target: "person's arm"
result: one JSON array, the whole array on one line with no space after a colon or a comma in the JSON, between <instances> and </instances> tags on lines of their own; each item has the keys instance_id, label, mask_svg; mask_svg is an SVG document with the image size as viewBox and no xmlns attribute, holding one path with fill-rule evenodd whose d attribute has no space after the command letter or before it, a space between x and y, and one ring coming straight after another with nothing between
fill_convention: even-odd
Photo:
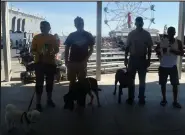
<instances>
[{"instance_id":1,"label":"person's arm","mask_svg":"<svg viewBox=\"0 0 185 135\"><path fill-rule=\"evenodd\" d=\"M59 44L56 38L53 36L54 37L53 41L54 49L54 54L57 54L59 51Z\"/></svg>"},{"instance_id":2,"label":"person's arm","mask_svg":"<svg viewBox=\"0 0 185 135\"><path fill-rule=\"evenodd\" d=\"M66 65L68 63L69 55L69 51L70 47L69 46L65 46L65 55L64 53L65 57L64 55L65 61Z\"/></svg>"},{"instance_id":3,"label":"person's arm","mask_svg":"<svg viewBox=\"0 0 185 135\"><path fill-rule=\"evenodd\" d=\"M128 57L129 49L128 45L127 47L126 45L125 52L125 59L129 59L126 57Z\"/></svg>"},{"instance_id":4,"label":"person's arm","mask_svg":"<svg viewBox=\"0 0 185 135\"><path fill-rule=\"evenodd\" d=\"M174 50L172 49L169 51L176 55L183 56L184 54L182 42L179 40L177 40L178 44L178 50Z\"/></svg>"},{"instance_id":5,"label":"person's arm","mask_svg":"<svg viewBox=\"0 0 185 135\"><path fill-rule=\"evenodd\" d=\"M38 53L37 50L37 44L36 37L34 37L32 41L31 48L31 52L34 56L35 55Z\"/></svg>"},{"instance_id":6,"label":"person's arm","mask_svg":"<svg viewBox=\"0 0 185 135\"><path fill-rule=\"evenodd\" d=\"M89 47L87 59L88 60L92 54L94 50L95 39L92 35L91 33L89 36Z\"/></svg>"},{"instance_id":7,"label":"person's arm","mask_svg":"<svg viewBox=\"0 0 185 135\"><path fill-rule=\"evenodd\" d=\"M125 57L126 61L128 59L127 56L128 58L129 49L131 45L131 33L129 33L127 38L125 52Z\"/></svg>"},{"instance_id":8,"label":"person's arm","mask_svg":"<svg viewBox=\"0 0 185 135\"><path fill-rule=\"evenodd\" d=\"M65 57L64 55L65 59L65 64L69 63L68 62L69 56L69 52L71 44L71 33L67 38L64 43L65 47L65 55L64 53Z\"/></svg>"},{"instance_id":9,"label":"person's arm","mask_svg":"<svg viewBox=\"0 0 185 135\"><path fill-rule=\"evenodd\" d=\"M147 46L148 54L147 54L149 62L151 60L151 56L153 44L152 38L149 32L148 35L148 45Z\"/></svg>"},{"instance_id":10,"label":"person's arm","mask_svg":"<svg viewBox=\"0 0 185 135\"><path fill-rule=\"evenodd\" d=\"M161 56L160 51L160 42L156 42L157 45L154 51L155 51L157 56L159 57L157 58L160 58L160 54Z\"/></svg>"}]
</instances>

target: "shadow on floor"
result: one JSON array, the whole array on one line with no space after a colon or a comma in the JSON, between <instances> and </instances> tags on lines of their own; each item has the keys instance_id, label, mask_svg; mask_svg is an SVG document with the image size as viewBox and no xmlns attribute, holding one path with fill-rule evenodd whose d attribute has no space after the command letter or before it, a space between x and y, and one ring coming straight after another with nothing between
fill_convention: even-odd
<instances>
[{"instance_id":1,"label":"shadow on floor","mask_svg":"<svg viewBox=\"0 0 185 135\"><path fill-rule=\"evenodd\" d=\"M159 103L161 99L161 95L159 87L156 81L155 82L147 83L146 98L147 104L142 107L137 104L137 97L136 102L133 106L126 105L125 101L127 97L127 89L123 89L122 104L117 104L117 95L115 96L112 94L114 87L113 85L102 85L98 86L103 90L99 93L102 106L100 109L96 105L96 99L92 108L88 105L83 116L79 116L77 113L68 111L63 109L63 98L64 94L68 92L68 86L65 84L55 84L55 86L53 94L53 98L57 106L56 108L52 109L45 106L46 97L46 93L44 91L43 96L42 103L44 107L44 110L41 115L41 121L34 125L35 131L34 135L52 135L50 134L59 135L57 134L66 135L130 135L172 135L176 134L180 135L184 135L185 131L185 109L178 110L173 108L171 104L172 100L172 93L170 84L167 87L167 97L169 104L165 107L161 107ZM25 110L27 107L34 91L34 86L26 85L19 84L9 85L1 87L2 95L1 113L2 123L1 127L2 135L7 135L6 130L4 123L4 109L7 104L11 103L16 105L19 109ZM185 84L181 84L180 88L179 102L180 101L184 107L185 105L185 94L184 87L185 89ZM17 130L13 134L23 135L22 130ZM136 86L136 98L138 94L138 86ZM32 109L34 109L35 105L35 99L33 102ZM89 98L87 95L87 101Z\"/></svg>"}]
</instances>

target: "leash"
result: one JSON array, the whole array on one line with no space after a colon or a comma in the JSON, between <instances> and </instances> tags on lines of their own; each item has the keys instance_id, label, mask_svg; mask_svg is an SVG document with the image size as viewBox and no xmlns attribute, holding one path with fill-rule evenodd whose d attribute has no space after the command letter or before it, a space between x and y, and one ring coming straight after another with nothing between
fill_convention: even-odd
<instances>
[{"instance_id":1,"label":"leash","mask_svg":"<svg viewBox=\"0 0 185 135\"><path fill-rule=\"evenodd\" d=\"M86 74L86 78L87 78L91 91L92 89L92 87L90 82L88 78L87 77L87 72ZM87 71L84 69L84 70L86 73ZM79 74L80 74L80 73L79 72Z\"/></svg>"},{"instance_id":2,"label":"leash","mask_svg":"<svg viewBox=\"0 0 185 135\"><path fill-rule=\"evenodd\" d=\"M25 119L27 123L27 124L31 124L31 122L28 118L27 116L27 112L23 112L22 116L21 117L21 121L20 119L22 125L24 121L23 120L24 117Z\"/></svg>"},{"instance_id":3,"label":"leash","mask_svg":"<svg viewBox=\"0 0 185 135\"><path fill-rule=\"evenodd\" d=\"M90 90L92 88L91 85L91 84L88 78L87 77L87 73L85 79L86 77L90 86ZM80 73L79 71L78 76L79 78ZM85 70L84 68L84 72L88 72Z\"/></svg>"},{"instance_id":4,"label":"leash","mask_svg":"<svg viewBox=\"0 0 185 135\"><path fill-rule=\"evenodd\" d=\"M24 112L23 113L21 116L20 122L23 124L24 121L23 120L24 116L25 118L25 119L28 125L29 124L32 122L28 119L27 114L27 112L29 112L30 109L34 98L34 96L36 92L35 90L31 98L27 111Z\"/></svg>"},{"instance_id":5,"label":"leash","mask_svg":"<svg viewBox=\"0 0 185 135\"><path fill-rule=\"evenodd\" d=\"M34 96L36 92L35 90L32 96L28 107L27 112L30 110L34 97Z\"/></svg>"}]
</instances>

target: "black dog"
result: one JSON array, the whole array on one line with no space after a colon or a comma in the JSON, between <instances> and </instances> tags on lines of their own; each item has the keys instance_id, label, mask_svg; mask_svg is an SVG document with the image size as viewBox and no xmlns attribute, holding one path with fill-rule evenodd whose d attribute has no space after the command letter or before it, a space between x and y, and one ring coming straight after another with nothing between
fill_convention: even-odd
<instances>
[{"instance_id":1,"label":"black dog","mask_svg":"<svg viewBox=\"0 0 185 135\"><path fill-rule=\"evenodd\" d=\"M91 96L91 100L89 104L92 104L93 100L93 97L92 92L94 92L97 98L98 106L102 106L100 104L98 91L100 91L102 90L98 88L98 84L96 79L89 77L87 78L86 78L82 80L75 82L74 86L71 87L73 87L72 90L69 91L64 97L64 103L65 101L64 109L68 109L73 110L74 108L74 101L77 101L77 104L80 106L85 107L85 102L86 96L87 94Z\"/></svg>"},{"instance_id":2,"label":"black dog","mask_svg":"<svg viewBox=\"0 0 185 135\"><path fill-rule=\"evenodd\" d=\"M121 99L122 91L123 88L127 88L129 84L129 76L128 71L126 71L123 69L118 69L115 75L115 88L113 94L114 96L116 94L117 86L118 81L120 85L119 86L118 101L118 103L121 103Z\"/></svg>"}]
</instances>

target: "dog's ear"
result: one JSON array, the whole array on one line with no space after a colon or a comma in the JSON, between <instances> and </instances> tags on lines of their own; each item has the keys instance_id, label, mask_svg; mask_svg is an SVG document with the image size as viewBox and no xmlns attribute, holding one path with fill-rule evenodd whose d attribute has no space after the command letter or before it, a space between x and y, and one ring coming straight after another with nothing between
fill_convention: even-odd
<instances>
[{"instance_id":1,"label":"dog's ear","mask_svg":"<svg viewBox=\"0 0 185 135\"><path fill-rule=\"evenodd\" d=\"M31 121L32 117L32 114L33 113L29 112L28 111L27 116Z\"/></svg>"}]
</instances>

